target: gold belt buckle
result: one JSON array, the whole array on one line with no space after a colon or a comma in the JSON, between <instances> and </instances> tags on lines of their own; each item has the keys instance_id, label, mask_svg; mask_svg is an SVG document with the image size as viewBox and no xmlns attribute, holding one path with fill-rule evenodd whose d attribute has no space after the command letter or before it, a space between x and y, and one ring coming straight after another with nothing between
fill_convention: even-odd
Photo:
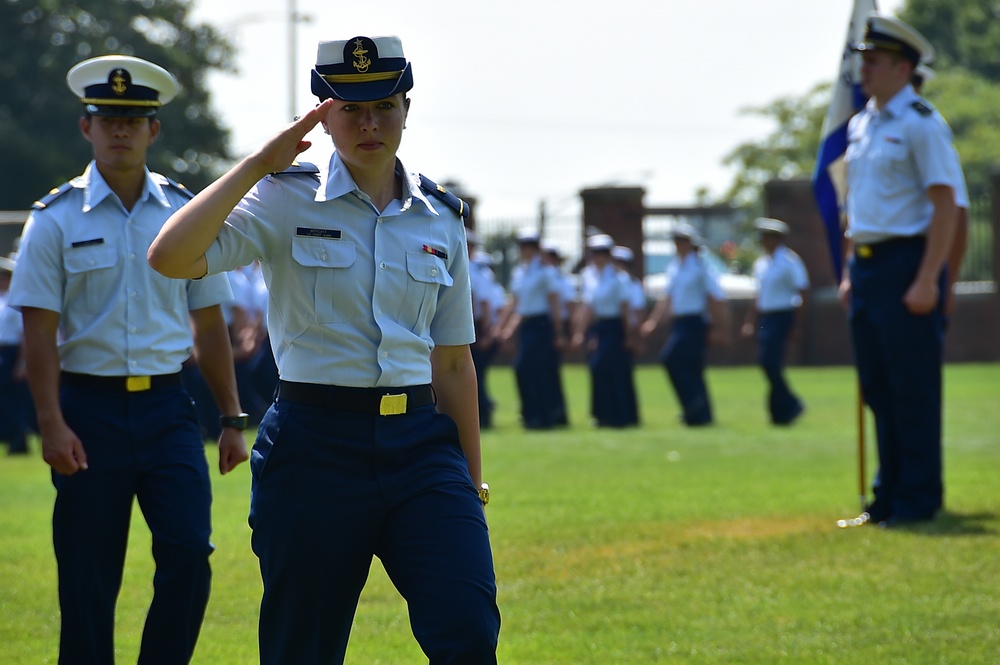
<instances>
[{"instance_id":1,"label":"gold belt buckle","mask_svg":"<svg viewBox=\"0 0 1000 665\"><path fill-rule=\"evenodd\" d=\"M873 250L871 245L859 245L857 248L857 253L860 258L867 259L871 258L873 254Z\"/></svg>"},{"instance_id":2,"label":"gold belt buckle","mask_svg":"<svg viewBox=\"0 0 1000 665\"><path fill-rule=\"evenodd\" d=\"M128 376L126 380L126 388L127 392L136 392L147 391L151 389L151 376Z\"/></svg>"},{"instance_id":3,"label":"gold belt buckle","mask_svg":"<svg viewBox=\"0 0 1000 665\"><path fill-rule=\"evenodd\" d=\"M407 409L407 394L387 394L382 396L380 402L380 415L384 416L405 414Z\"/></svg>"}]
</instances>

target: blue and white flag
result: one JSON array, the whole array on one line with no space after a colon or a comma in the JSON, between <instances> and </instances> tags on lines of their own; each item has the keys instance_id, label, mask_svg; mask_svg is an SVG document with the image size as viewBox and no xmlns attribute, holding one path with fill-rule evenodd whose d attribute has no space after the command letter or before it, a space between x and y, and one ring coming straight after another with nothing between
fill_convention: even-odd
<instances>
[{"instance_id":1,"label":"blue and white flag","mask_svg":"<svg viewBox=\"0 0 1000 665\"><path fill-rule=\"evenodd\" d=\"M844 160L847 144L847 126L850 119L867 101L861 89L860 80L861 55L851 50L851 46L862 41L866 22L869 15L877 11L875 0L855 0L842 57L839 73L832 90L832 97L822 129L819 152L813 176L813 188L815 199L825 226L836 279L839 283L842 266L842 230L840 220L846 194L846 166Z\"/></svg>"}]
</instances>

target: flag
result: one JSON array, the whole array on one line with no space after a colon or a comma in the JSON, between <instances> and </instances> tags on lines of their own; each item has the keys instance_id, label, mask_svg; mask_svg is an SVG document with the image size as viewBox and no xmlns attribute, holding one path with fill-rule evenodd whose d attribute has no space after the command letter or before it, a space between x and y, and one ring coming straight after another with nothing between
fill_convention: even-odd
<instances>
[{"instance_id":1,"label":"flag","mask_svg":"<svg viewBox=\"0 0 1000 665\"><path fill-rule=\"evenodd\" d=\"M836 279L839 284L841 277L842 262L840 212L844 203L846 187L846 166L844 160L847 144L847 126L850 118L867 103L860 84L861 55L851 50L851 46L861 41L868 16L877 11L875 0L855 0L842 57L839 73L833 87L831 101L822 128L819 152L812 179L814 196L825 227Z\"/></svg>"}]
</instances>

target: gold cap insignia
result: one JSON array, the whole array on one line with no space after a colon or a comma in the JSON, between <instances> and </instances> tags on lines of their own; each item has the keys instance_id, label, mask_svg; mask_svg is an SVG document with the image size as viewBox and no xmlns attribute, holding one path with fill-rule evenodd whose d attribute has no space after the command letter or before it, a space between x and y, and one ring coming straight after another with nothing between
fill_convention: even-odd
<instances>
[{"instance_id":1,"label":"gold cap insignia","mask_svg":"<svg viewBox=\"0 0 1000 665\"><path fill-rule=\"evenodd\" d=\"M369 52L363 48L363 44L361 39L357 39L355 42L356 47L352 53L356 59L352 64L359 73L365 73L371 65L371 60L365 56Z\"/></svg>"}]
</instances>

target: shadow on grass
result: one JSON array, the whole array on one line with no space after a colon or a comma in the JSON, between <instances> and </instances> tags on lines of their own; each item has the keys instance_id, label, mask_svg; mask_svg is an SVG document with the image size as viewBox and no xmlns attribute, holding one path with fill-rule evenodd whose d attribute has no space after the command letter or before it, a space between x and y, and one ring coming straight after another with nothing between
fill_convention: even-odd
<instances>
[{"instance_id":1,"label":"shadow on grass","mask_svg":"<svg viewBox=\"0 0 1000 665\"><path fill-rule=\"evenodd\" d=\"M996 514L989 512L982 512L965 514L942 511L933 521L895 526L894 530L904 531L920 535L935 536L979 536L998 535L994 525L997 518Z\"/></svg>"}]
</instances>

